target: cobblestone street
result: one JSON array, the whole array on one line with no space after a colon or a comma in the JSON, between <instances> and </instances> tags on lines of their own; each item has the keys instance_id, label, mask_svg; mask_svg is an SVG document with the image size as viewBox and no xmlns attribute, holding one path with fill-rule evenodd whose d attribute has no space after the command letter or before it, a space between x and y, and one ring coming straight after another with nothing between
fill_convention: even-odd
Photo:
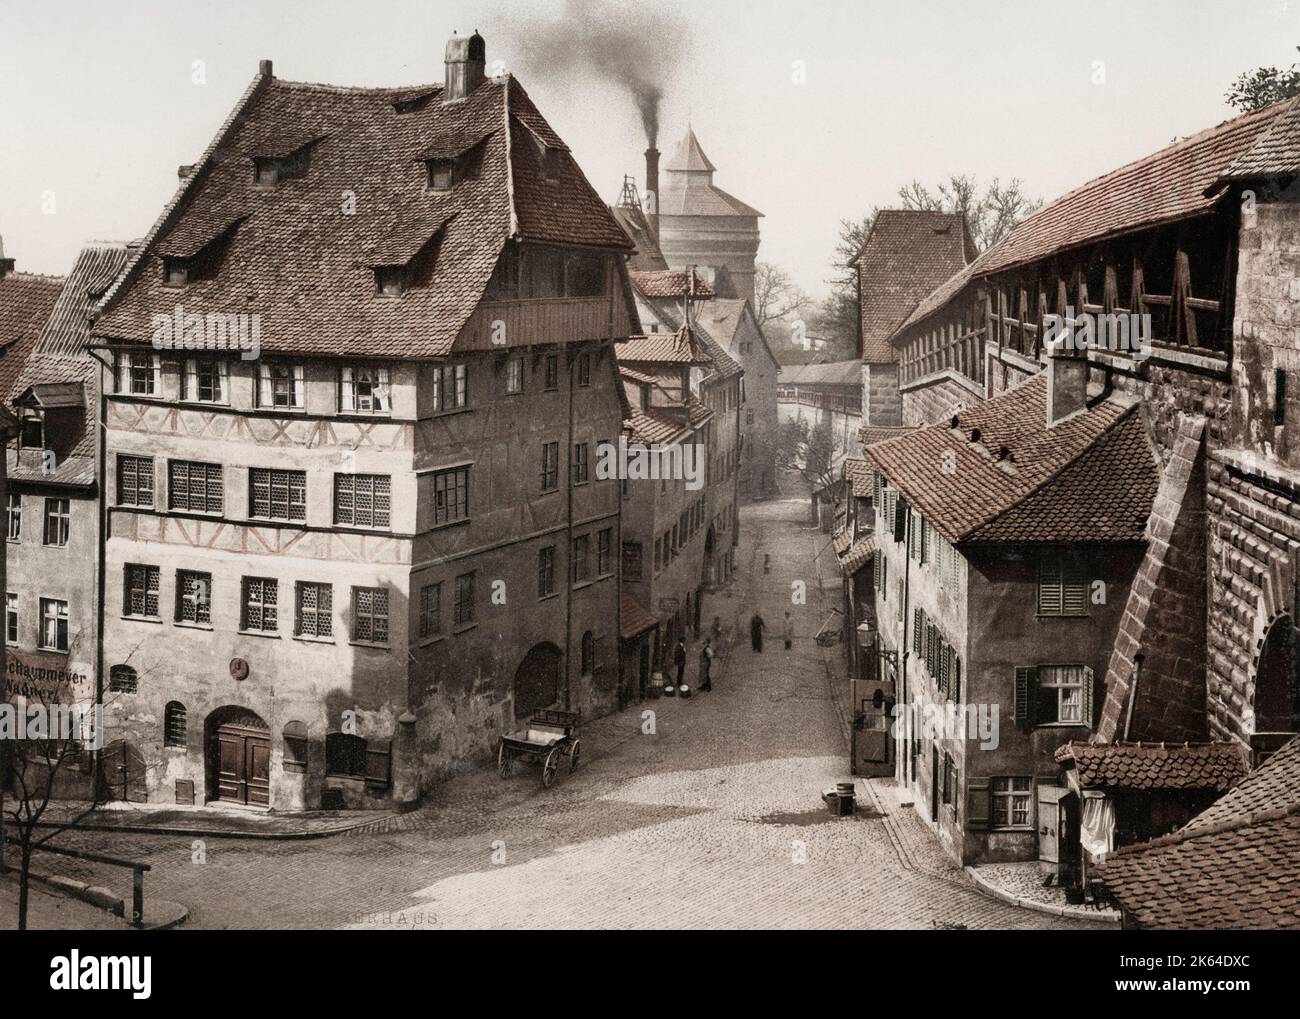
<instances>
[{"instance_id":1,"label":"cobblestone street","mask_svg":"<svg viewBox=\"0 0 1300 1019\"><path fill-rule=\"evenodd\" d=\"M450 782L420 810L326 839L278 842L99 833L58 836L58 844L105 851L150 862L146 893L188 905L191 927L624 928L926 928L939 926L1047 928L1105 926L1022 910L983 895L927 845L928 831L896 808L889 818L878 812L891 800L875 792L859 802L859 817L833 819L821 804L820 790L848 776L842 719L831 696L827 663L839 660L841 648L819 649L812 638L838 598L838 576L827 536L805 526L806 500L786 500L744 510L735 585L706 603L704 619L719 615L734 638L719 664L713 692L688 699L655 699L584 727L582 765L543 791L536 768L520 768L505 782L489 767ZM761 656L750 651L746 623L756 604L771 629ZM787 607L795 617L795 649L782 650L779 623ZM808 582L808 605L791 606L793 580ZM74 876L96 876L86 864L60 860L59 869Z\"/></svg>"}]
</instances>

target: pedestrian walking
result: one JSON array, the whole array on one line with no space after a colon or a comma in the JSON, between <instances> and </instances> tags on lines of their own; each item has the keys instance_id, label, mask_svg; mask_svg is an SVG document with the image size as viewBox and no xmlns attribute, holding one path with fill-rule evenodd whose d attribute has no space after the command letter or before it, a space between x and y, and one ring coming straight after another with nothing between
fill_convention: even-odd
<instances>
[{"instance_id":1,"label":"pedestrian walking","mask_svg":"<svg viewBox=\"0 0 1300 1019\"><path fill-rule=\"evenodd\" d=\"M706 638L700 652L699 665L699 688L702 692L711 690L711 664L713 657L710 638Z\"/></svg>"},{"instance_id":2,"label":"pedestrian walking","mask_svg":"<svg viewBox=\"0 0 1300 1019\"><path fill-rule=\"evenodd\" d=\"M794 632L793 622L789 611L786 611L783 626L783 632L784 647L786 651L791 651Z\"/></svg>"},{"instance_id":3,"label":"pedestrian walking","mask_svg":"<svg viewBox=\"0 0 1300 1019\"><path fill-rule=\"evenodd\" d=\"M750 623L752 650L756 653L762 653L763 636L763 632L765 628L765 623L760 614L755 612L752 617Z\"/></svg>"},{"instance_id":4,"label":"pedestrian walking","mask_svg":"<svg viewBox=\"0 0 1300 1019\"><path fill-rule=\"evenodd\" d=\"M686 666L687 656L686 647L684 639L679 638L674 653L674 661L677 671L677 675L676 686L681 687L684 683L684 671Z\"/></svg>"}]
</instances>

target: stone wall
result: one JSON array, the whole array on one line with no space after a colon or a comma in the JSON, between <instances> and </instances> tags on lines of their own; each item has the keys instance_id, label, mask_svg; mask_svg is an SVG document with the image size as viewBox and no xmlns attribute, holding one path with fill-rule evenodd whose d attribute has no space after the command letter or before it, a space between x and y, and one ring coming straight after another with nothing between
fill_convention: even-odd
<instances>
[{"instance_id":1,"label":"stone wall","mask_svg":"<svg viewBox=\"0 0 1300 1019\"><path fill-rule=\"evenodd\" d=\"M950 369L910 384L902 392L902 423L907 426L918 427L949 420L958 411L981 401L981 395L971 387L975 385Z\"/></svg>"},{"instance_id":2,"label":"stone wall","mask_svg":"<svg viewBox=\"0 0 1300 1019\"><path fill-rule=\"evenodd\" d=\"M903 402L899 387L899 370L897 364L881 364L863 363L864 423L871 426L900 426L903 422Z\"/></svg>"}]
</instances>

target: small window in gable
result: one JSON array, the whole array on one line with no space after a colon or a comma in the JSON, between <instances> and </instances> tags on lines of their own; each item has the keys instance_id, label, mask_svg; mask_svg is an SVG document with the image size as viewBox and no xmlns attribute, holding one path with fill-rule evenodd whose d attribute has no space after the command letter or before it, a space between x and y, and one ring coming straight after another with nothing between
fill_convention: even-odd
<instances>
[{"instance_id":1,"label":"small window in gable","mask_svg":"<svg viewBox=\"0 0 1300 1019\"><path fill-rule=\"evenodd\" d=\"M316 141L310 141L287 155L254 157L254 174L255 184L260 187L272 187L284 180L299 178L306 176L309 167L311 150Z\"/></svg>"},{"instance_id":2,"label":"small window in gable","mask_svg":"<svg viewBox=\"0 0 1300 1019\"><path fill-rule=\"evenodd\" d=\"M548 179L556 179L562 171L564 154L561 149L550 146L542 146L540 164L542 175Z\"/></svg>"},{"instance_id":3,"label":"small window in gable","mask_svg":"<svg viewBox=\"0 0 1300 1019\"><path fill-rule=\"evenodd\" d=\"M167 286L181 286L189 283L190 267L191 263L189 259L174 257L164 257L164 281Z\"/></svg>"}]
</instances>

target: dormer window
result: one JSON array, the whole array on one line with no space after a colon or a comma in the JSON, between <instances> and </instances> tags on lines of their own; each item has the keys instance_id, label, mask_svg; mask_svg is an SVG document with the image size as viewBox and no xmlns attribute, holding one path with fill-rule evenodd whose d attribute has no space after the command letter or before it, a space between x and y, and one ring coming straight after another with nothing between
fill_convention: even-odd
<instances>
[{"instance_id":1,"label":"dormer window","mask_svg":"<svg viewBox=\"0 0 1300 1019\"><path fill-rule=\"evenodd\" d=\"M190 271L190 260L176 257L165 257L163 261L164 265L164 281L167 286L183 286L189 283Z\"/></svg>"},{"instance_id":2,"label":"dormer window","mask_svg":"<svg viewBox=\"0 0 1300 1019\"><path fill-rule=\"evenodd\" d=\"M428 160L428 180L430 189L439 191L450 190L455 182L456 172L456 161L449 159Z\"/></svg>"},{"instance_id":3,"label":"dormer window","mask_svg":"<svg viewBox=\"0 0 1300 1019\"><path fill-rule=\"evenodd\" d=\"M550 146L542 146L540 163L542 175L548 179L554 179L559 176L563 168L563 150Z\"/></svg>"},{"instance_id":4,"label":"dormer window","mask_svg":"<svg viewBox=\"0 0 1300 1019\"><path fill-rule=\"evenodd\" d=\"M267 140L250 153L254 164L254 182L257 187L273 187L283 180L304 177L308 172L311 150L324 136L305 136L300 135Z\"/></svg>"},{"instance_id":5,"label":"dormer window","mask_svg":"<svg viewBox=\"0 0 1300 1019\"><path fill-rule=\"evenodd\" d=\"M390 266L375 268L376 292L379 296L397 297L404 293L408 286L409 274L405 266Z\"/></svg>"},{"instance_id":6,"label":"dormer window","mask_svg":"<svg viewBox=\"0 0 1300 1019\"><path fill-rule=\"evenodd\" d=\"M20 448L33 449L44 449L44 416L40 411L32 410L24 410L21 423L20 440Z\"/></svg>"}]
</instances>

